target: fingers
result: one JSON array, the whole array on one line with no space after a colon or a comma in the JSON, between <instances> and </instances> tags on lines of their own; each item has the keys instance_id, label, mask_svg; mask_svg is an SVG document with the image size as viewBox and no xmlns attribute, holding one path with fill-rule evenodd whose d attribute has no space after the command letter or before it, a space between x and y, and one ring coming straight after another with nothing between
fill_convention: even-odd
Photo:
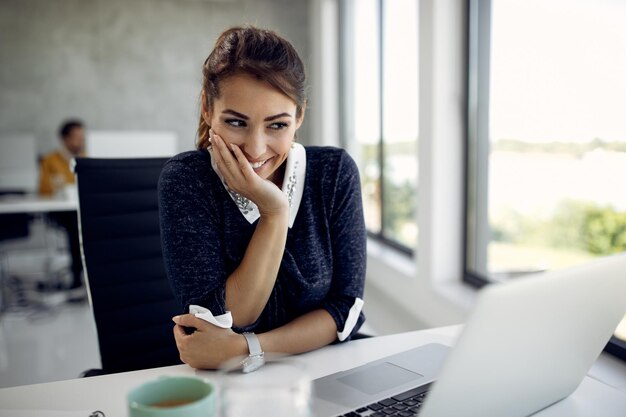
<instances>
[{"instance_id":1,"label":"fingers","mask_svg":"<svg viewBox=\"0 0 626 417\"><path fill-rule=\"evenodd\" d=\"M211 138L211 142L213 147L212 156L215 160L218 170L222 175L224 180L229 187L234 188L245 178L241 172L238 162L235 158L222 138L210 130Z\"/></svg>"},{"instance_id":2,"label":"fingers","mask_svg":"<svg viewBox=\"0 0 626 417\"><path fill-rule=\"evenodd\" d=\"M216 134L211 130L210 135L211 142L213 146L213 155L216 156L217 162L225 168L221 170L224 175L226 170L230 172L233 167L238 165L236 160L223 138Z\"/></svg>"},{"instance_id":3,"label":"fingers","mask_svg":"<svg viewBox=\"0 0 626 417\"><path fill-rule=\"evenodd\" d=\"M184 363L186 363L185 350L185 346L184 342L186 335L183 327L178 325L174 325L173 332L180 359Z\"/></svg>"},{"instance_id":4,"label":"fingers","mask_svg":"<svg viewBox=\"0 0 626 417\"><path fill-rule=\"evenodd\" d=\"M171 319L178 325L186 327L192 327L198 329L198 330L206 326L208 323L205 321L196 317L192 314L185 314L183 315L176 316Z\"/></svg>"},{"instance_id":5,"label":"fingers","mask_svg":"<svg viewBox=\"0 0 626 417\"><path fill-rule=\"evenodd\" d=\"M221 137L211 130L210 133L213 146L213 155L219 170L223 177L228 187L240 193L244 192L254 183L250 182L259 178L255 173L240 147L234 144L227 144Z\"/></svg>"},{"instance_id":6,"label":"fingers","mask_svg":"<svg viewBox=\"0 0 626 417\"><path fill-rule=\"evenodd\" d=\"M246 180L253 178L256 174L245 156L241 150L239 146L231 143L230 146L239 164L239 166Z\"/></svg>"},{"instance_id":7,"label":"fingers","mask_svg":"<svg viewBox=\"0 0 626 417\"><path fill-rule=\"evenodd\" d=\"M179 325L175 325L173 328L173 332L176 342L177 346L179 346L179 351L180 349L180 343L182 342L183 338L187 336L183 327Z\"/></svg>"}]
</instances>

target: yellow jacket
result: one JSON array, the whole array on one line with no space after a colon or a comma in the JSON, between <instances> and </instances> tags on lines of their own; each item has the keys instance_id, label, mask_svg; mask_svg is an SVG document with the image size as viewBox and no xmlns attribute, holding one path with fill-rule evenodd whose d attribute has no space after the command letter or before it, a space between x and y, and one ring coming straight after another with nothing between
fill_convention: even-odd
<instances>
[{"instance_id":1,"label":"yellow jacket","mask_svg":"<svg viewBox=\"0 0 626 417\"><path fill-rule=\"evenodd\" d=\"M68 153L58 150L44 157L40 165L40 175L39 190L40 194L50 196L54 195L66 185L75 183L75 176L70 167L70 157Z\"/></svg>"}]
</instances>

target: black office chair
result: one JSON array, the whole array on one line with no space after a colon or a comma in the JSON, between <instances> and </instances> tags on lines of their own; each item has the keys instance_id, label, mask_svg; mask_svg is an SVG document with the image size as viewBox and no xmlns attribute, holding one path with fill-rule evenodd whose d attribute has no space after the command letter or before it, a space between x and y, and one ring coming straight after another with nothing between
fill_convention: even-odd
<instances>
[{"instance_id":1,"label":"black office chair","mask_svg":"<svg viewBox=\"0 0 626 417\"><path fill-rule=\"evenodd\" d=\"M161 170L167 159L101 159L77 158L75 166L78 184L79 204L79 220L84 271L97 330L103 373L122 372L177 364L181 364L172 331L173 325L171 318L182 311L173 294L163 266L158 209L157 184ZM92 370L87 372L86 376L100 374Z\"/></svg>"}]
</instances>

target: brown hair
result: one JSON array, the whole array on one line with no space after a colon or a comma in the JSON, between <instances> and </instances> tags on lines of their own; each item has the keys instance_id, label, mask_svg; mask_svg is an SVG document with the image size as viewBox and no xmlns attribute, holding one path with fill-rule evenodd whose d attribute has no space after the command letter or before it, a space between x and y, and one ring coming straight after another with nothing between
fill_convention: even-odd
<instances>
[{"instance_id":1,"label":"brown hair","mask_svg":"<svg viewBox=\"0 0 626 417\"><path fill-rule=\"evenodd\" d=\"M267 82L293 100L297 104L296 118L300 118L306 104L305 81L305 73L303 64L295 49L289 42L272 31L249 26L229 28L221 34L216 42L213 50L206 60L203 67L203 82L202 89L206 101L205 105L208 110L212 111L214 99L219 97L219 86L220 82L232 75L240 73L250 74ZM199 122L197 148L204 149L209 145L209 127L201 113Z\"/></svg>"},{"instance_id":2,"label":"brown hair","mask_svg":"<svg viewBox=\"0 0 626 417\"><path fill-rule=\"evenodd\" d=\"M71 131L76 128L84 128L84 124L81 120L77 119L68 119L70 120L65 120L59 129L59 136L62 140L63 139L70 135Z\"/></svg>"}]
</instances>

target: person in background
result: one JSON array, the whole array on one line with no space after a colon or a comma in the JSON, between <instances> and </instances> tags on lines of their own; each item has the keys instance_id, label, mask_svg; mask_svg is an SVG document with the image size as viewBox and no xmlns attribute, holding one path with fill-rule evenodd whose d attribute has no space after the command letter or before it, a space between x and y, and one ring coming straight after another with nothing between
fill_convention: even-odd
<instances>
[{"instance_id":1,"label":"person in background","mask_svg":"<svg viewBox=\"0 0 626 417\"><path fill-rule=\"evenodd\" d=\"M75 176L70 167L71 160L76 157L84 156L85 134L84 124L78 120L67 120L62 125L59 132L61 146L55 151L45 156L42 160L40 166L40 174L39 193L44 196L52 197L60 195L71 195L71 191L75 186ZM66 231L71 255L71 261L72 281L67 289L69 293L68 301L81 301L85 299L85 291L82 279L82 264L79 239L78 221L76 211L50 213L49 218Z\"/></svg>"},{"instance_id":2,"label":"person in background","mask_svg":"<svg viewBox=\"0 0 626 417\"><path fill-rule=\"evenodd\" d=\"M306 103L304 66L293 46L274 32L253 27L238 27L224 31L204 64L197 149L174 157L164 166L159 183L161 233L166 270L175 294L188 314L174 317L174 334L182 361L195 368L214 368L239 355L250 355L243 363L244 373L262 366L262 351L294 354L313 350L334 342L346 342L355 335L365 318L362 312L366 254L366 239L358 168L347 152L340 148L304 146L296 142L296 133L304 119Z\"/></svg>"}]
</instances>

